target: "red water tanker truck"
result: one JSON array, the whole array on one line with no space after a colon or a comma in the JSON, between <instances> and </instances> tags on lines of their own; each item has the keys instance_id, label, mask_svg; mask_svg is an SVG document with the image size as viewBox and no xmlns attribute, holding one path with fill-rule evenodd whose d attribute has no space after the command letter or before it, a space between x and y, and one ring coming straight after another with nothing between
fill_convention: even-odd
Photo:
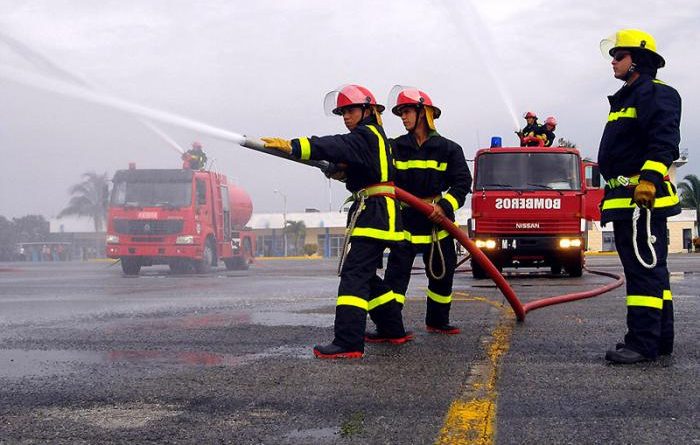
<instances>
[{"instance_id":1,"label":"red water tanker truck","mask_svg":"<svg viewBox=\"0 0 700 445\"><path fill-rule=\"evenodd\" d=\"M247 269L253 258L255 239L253 233L245 228L252 214L252 202L246 191L228 182L225 175L211 171L183 169L138 169L132 168L117 171L114 176L107 222L106 253L109 258L119 259L125 275L138 275L142 266L167 264L174 273L196 272L205 274L222 261L228 270Z\"/></svg>"}]
</instances>

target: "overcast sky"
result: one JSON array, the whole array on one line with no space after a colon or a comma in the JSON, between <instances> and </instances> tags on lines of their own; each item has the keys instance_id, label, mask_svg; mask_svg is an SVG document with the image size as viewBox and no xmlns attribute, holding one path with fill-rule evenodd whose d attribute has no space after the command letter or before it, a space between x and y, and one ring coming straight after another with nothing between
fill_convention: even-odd
<instances>
[{"instance_id":1,"label":"overcast sky","mask_svg":"<svg viewBox=\"0 0 700 445\"><path fill-rule=\"evenodd\" d=\"M2 0L0 4L0 31L117 97L238 133L287 137L343 133L342 119L324 116L322 104L325 93L344 83L358 83L369 87L383 104L393 84L415 85L427 91L444 114L437 122L439 132L461 144L468 159L495 134L515 145L513 109L521 126L523 111L533 110L542 118L553 114L560 121L556 134L576 143L585 155L595 157L608 110L606 96L621 87L599 50L599 41L622 27L641 28L653 34L668 66L659 71L659 78L674 86L683 97L682 148L688 148L690 161L679 174L700 174L695 152L700 139L700 128L694 124L700 114L699 82L700 3L696 0L578 2L573 0L397 1L261 0L256 1ZM23 86L0 77L0 150L3 168L0 177L0 215L15 217L31 213L54 217L69 201L67 190L86 171L113 173L134 161L141 168L178 168L181 164L178 153L127 113ZM282 212L282 197L272 191L279 189L288 195L288 212L309 208L337 208L347 195L339 183L331 187L319 171L254 152L204 134L164 124L160 126L182 146L201 140L215 170L222 171L251 194L256 212ZM49 74L0 41L0 66L38 74ZM389 113L384 117L388 135L402 134L400 120Z\"/></svg>"}]
</instances>

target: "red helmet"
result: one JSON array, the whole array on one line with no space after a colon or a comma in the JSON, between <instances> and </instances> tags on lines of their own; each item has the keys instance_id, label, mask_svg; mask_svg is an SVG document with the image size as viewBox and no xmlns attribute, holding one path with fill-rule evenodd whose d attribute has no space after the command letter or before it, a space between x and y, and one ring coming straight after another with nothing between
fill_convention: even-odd
<instances>
[{"instance_id":1,"label":"red helmet","mask_svg":"<svg viewBox=\"0 0 700 445\"><path fill-rule=\"evenodd\" d=\"M524 114L524 119L533 118L537 119L537 115L533 112L532 111L528 111L528 112Z\"/></svg>"},{"instance_id":2,"label":"red helmet","mask_svg":"<svg viewBox=\"0 0 700 445\"><path fill-rule=\"evenodd\" d=\"M377 103L373 94L365 87L353 84L349 84L338 88L326 94L324 101L324 108L327 114L342 115L341 109L345 107L356 105L357 106L375 106L379 113L383 112L385 107Z\"/></svg>"},{"instance_id":3,"label":"red helmet","mask_svg":"<svg viewBox=\"0 0 700 445\"><path fill-rule=\"evenodd\" d=\"M557 126L557 121L555 117L551 116L550 116L545 119L545 125L547 124L551 125L555 127Z\"/></svg>"},{"instance_id":4,"label":"red helmet","mask_svg":"<svg viewBox=\"0 0 700 445\"><path fill-rule=\"evenodd\" d=\"M434 105L430 97L425 92L413 87L397 85L395 85L392 89L389 95L390 103L395 103L395 105L392 109L392 113L398 116L402 115L399 110L401 106L405 105L424 106L430 106L434 111L434 119L440 118L441 110Z\"/></svg>"},{"instance_id":5,"label":"red helmet","mask_svg":"<svg viewBox=\"0 0 700 445\"><path fill-rule=\"evenodd\" d=\"M193 149L200 149L202 148L202 144L200 142L196 141L194 141L191 146L192 146Z\"/></svg>"}]
</instances>

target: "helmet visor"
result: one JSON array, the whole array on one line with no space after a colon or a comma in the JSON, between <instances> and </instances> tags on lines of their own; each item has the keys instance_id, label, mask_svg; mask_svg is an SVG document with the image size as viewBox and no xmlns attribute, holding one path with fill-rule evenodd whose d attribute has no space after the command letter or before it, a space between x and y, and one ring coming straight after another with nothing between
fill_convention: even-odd
<instances>
[{"instance_id":1,"label":"helmet visor","mask_svg":"<svg viewBox=\"0 0 700 445\"><path fill-rule=\"evenodd\" d=\"M332 116L341 114L337 110L337 103L339 94L341 90L348 85L342 85L337 88L333 90L328 92L325 96L324 101L324 111L327 116Z\"/></svg>"},{"instance_id":2,"label":"helmet visor","mask_svg":"<svg viewBox=\"0 0 700 445\"><path fill-rule=\"evenodd\" d=\"M612 51L617 45L617 41L616 34L613 34L608 37L600 41L600 50L603 57L607 59L612 56Z\"/></svg>"},{"instance_id":3,"label":"helmet visor","mask_svg":"<svg viewBox=\"0 0 700 445\"><path fill-rule=\"evenodd\" d=\"M387 105L392 107L392 113L397 114L398 108L402 105L409 103L405 100L414 101L419 104L420 98L420 94L417 88L411 86L401 85L397 85L399 84L393 86L389 93L387 101ZM402 97L402 103L398 103L399 95L403 96Z\"/></svg>"}]
</instances>

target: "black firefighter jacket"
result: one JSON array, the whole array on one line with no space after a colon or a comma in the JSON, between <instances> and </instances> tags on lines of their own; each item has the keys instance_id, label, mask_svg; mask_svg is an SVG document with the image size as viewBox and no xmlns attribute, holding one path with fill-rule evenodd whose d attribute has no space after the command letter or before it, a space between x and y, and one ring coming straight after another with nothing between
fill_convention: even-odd
<instances>
[{"instance_id":1,"label":"black firefighter jacket","mask_svg":"<svg viewBox=\"0 0 700 445\"><path fill-rule=\"evenodd\" d=\"M472 176L466 162L462 148L456 143L441 136L436 132L431 132L429 138L419 147L413 135L408 133L392 140L397 173L395 182L397 186L420 198L435 198L435 202L444 210L446 215L454 222L454 212L465 204L466 195L471 191ZM428 219L416 210L408 207L402 210L404 228L406 232L406 238L414 244L430 244L433 225ZM438 232L439 240L449 235L444 229Z\"/></svg>"},{"instance_id":2,"label":"black firefighter jacket","mask_svg":"<svg viewBox=\"0 0 700 445\"><path fill-rule=\"evenodd\" d=\"M630 85L625 85L613 95L608 97L610 104L610 110L599 148L598 159L601 174L608 183L605 189L605 194L601 207L602 213L601 220L604 225L608 221L630 219L635 205L632 201L634 185L609 184L621 176L635 178L633 184L640 180L648 180L656 185L656 197L652 216L668 217L680 213L679 201L674 185L666 179L669 167L679 156L681 100L676 90L651 76L643 74Z\"/></svg>"},{"instance_id":3,"label":"black firefighter jacket","mask_svg":"<svg viewBox=\"0 0 700 445\"><path fill-rule=\"evenodd\" d=\"M304 137L292 140L292 155L303 160L324 160L339 164L346 164L345 172L347 177L346 186L347 190L354 193L378 183L390 182L394 180L395 170L390 146L383 129L371 116L364 120L354 129L347 134L318 137ZM386 241L400 241L404 238L398 202L393 197L378 195L366 198L366 199L351 236L358 236ZM360 203L356 200L349 211L349 219Z\"/></svg>"}]
</instances>

